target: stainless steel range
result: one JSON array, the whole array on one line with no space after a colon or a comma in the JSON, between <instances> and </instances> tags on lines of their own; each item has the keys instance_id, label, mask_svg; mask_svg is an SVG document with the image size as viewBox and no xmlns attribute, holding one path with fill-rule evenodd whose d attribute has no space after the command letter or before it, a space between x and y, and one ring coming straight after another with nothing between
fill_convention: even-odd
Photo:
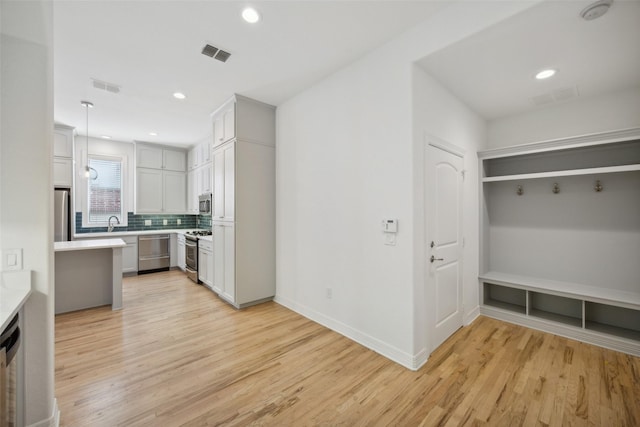
<instances>
[{"instance_id":1,"label":"stainless steel range","mask_svg":"<svg viewBox=\"0 0 640 427\"><path fill-rule=\"evenodd\" d=\"M185 232L185 261L187 277L196 283L200 283L198 277L198 236L207 236L212 235L212 231L208 230L195 230Z\"/></svg>"}]
</instances>

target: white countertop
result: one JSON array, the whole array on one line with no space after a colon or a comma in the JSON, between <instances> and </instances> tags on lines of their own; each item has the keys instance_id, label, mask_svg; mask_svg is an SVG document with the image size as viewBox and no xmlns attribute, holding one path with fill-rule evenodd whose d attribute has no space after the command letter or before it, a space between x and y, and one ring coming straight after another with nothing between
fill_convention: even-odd
<instances>
[{"instance_id":1,"label":"white countertop","mask_svg":"<svg viewBox=\"0 0 640 427\"><path fill-rule=\"evenodd\" d=\"M109 239L81 240L54 242L54 252L98 249L125 247L127 245L121 238L112 238Z\"/></svg>"},{"instance_id":2,"label":"white countertop","mask_svg":"<svg viewBox=\"0 0 640 427\"><path fill-rule=\"evenodd\" d=\"M1 273L0 290L0 332L6 328L10 322L26 301L31 292L31 270L21 270L19 271L6 271Z\"/></svg>"},{"instance_id":3,"label":"white countertop","mask_svg":"<svg viewBox=\"0 0 640 427\"><path fill-rule=\"evenodd\" d=\"M169 234L174 233L183 234L189 231L198 230L202 229L161 229L159 230L148 230L126 231L101 232L91 233L78 233L74 235L74 239L87 239L91 238L93 239L101 237L112 237L131 236L146 235Z\"/></svg>"}]
</instances>

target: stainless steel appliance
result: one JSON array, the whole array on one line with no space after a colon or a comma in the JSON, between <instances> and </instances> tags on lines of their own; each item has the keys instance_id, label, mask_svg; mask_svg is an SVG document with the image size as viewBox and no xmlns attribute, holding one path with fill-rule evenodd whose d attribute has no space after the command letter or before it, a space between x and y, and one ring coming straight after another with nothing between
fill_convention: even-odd
<instances>
[{"instance_id":1,"label":"stainless steel appliance","mask_svg":"<svg viewBox=\"0 0 640 427\"><path fill-rule=\"evenodd\" d=\"M146 273L158 271L169 270L170 264L170 256L169 247L170 239L168 234L163 234L159 235L144 235L138 237L138 273Z\"/></svg>"},{"instance_id":2,"label":"stainless steel appliance","mask_svg":"<svg viewBox=\"0 0 640 427\"><path fill-rule=\"evenodd\" d=\"M199 283L198 278L198 239L196 236L185 234L185 268L187 277L196 283Z\"/></svg>"},{"instance_id":3,"label":"stainless steel appliance","mask_svg":"<svg viewBox=\"0 0 640 427\"><path fill-rule=\"evenodd\" d=\"M212 203L212 194L210 193L206 193L199 196L199 214L204 215L211 215Z\"/></svg>"},{"instance_id":4,"label":"stainless steel appliance","mask_svg":"<svg viewBox=\"0 0 640 427\"><path fill-rule=\"evenodd\" d=\"M187 275L187 277L196 283L200 283L198 277L198 237L212 235L212 231L208 230L195 230L185 232L185 268Z\"/></svg>"},{"instance_id":5,"label":"stainless steel appliance","mask_svg":"<svg viewBox=\"0 0 640 427\"><path fill-rule=\"evenodd\" d=\"M17 426L17 395L16 386L17 364L16 354L20 345L20 329L18 325L18 316L17 313L10 323L0 335L0 426Z\"/></svg>"},{"instance_id":6,"label":"stainless steel appliance","mask_svg":"<svg viewBox=\"0 0 640 427\"><path fill-rule=\"evenodd\" d=\"M54 189L54 241L66 241L70 240L70 219L70 191L67 189Z\"/></svg>"}]
</instances>

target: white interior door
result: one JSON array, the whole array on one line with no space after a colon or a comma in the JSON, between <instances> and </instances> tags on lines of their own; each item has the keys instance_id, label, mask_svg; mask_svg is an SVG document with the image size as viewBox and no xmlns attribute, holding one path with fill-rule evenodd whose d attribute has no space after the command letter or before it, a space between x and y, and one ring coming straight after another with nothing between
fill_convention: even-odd
<instances>
[{"instance_id":1,"label":"white interior door","mask_svg":"<svg viewBox=\"0 0 640 427\"><path fill-rule=\"evenodd\" d=\"M427 244L426 253L427 286L426 294L429 299L429 316L431 352L463 325L462 288L462 234L461 225L463 162L462 157L434 146L427 145L425 168L426 172L425 191Z\"/></svg>"}]
</instances>

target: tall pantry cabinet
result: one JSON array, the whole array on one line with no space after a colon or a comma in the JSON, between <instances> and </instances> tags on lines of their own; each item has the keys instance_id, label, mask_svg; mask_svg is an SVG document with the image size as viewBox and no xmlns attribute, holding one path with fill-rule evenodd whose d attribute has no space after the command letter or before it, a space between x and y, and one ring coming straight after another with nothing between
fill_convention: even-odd
<instances>
[{"instance_id":1,"label":"tall pantry cabinet","mask_svg":"<svg viewBox=\"0 0 640 427\"><path fill-rule=\"evenodd\" d=\"M235 95L213 113L213 208L212 212L214 281L212 288L222 298L238 309L272 299L275 294L275 107L239 95Z\"/></svg>"},{"instance_id":2,"label":"tall pantry cabinet","mask_svg":"<svg viewBox=\"0 0 640 427\"><path fill-rule=\"evenodd\" d=\"M639 356L640 350L640 128L479 152L481 209L480 312L485 315Z\"/></svg>"}]
</instances>

